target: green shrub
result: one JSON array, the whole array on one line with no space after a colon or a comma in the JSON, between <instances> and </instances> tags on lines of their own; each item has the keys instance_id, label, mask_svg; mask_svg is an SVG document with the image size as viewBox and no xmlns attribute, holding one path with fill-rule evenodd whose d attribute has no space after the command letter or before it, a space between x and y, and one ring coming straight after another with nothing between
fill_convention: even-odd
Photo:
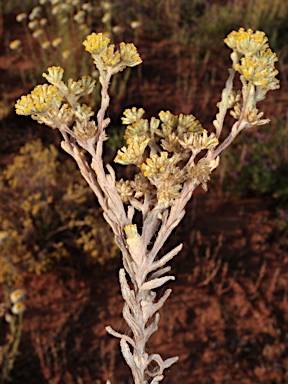
<instances>
[{"instance_id":1,"label":"green shrub","mask_svg":"<svg viewBox=\"0 0 288 384\"><path fill-rule=\"evenodd\" d=\"M5 278L5 274L12 271L14 275L29 270L38 274L47 270L56 261L70 256L72 252L78 254L86 254L89 260L103 264L107 259L116 255L117 251L113 240L99 210L93 208L95 202L92 192L86 184L80 177L74 163L69 159L62 159L54 145L44 148L40 140L35 140L22 147L12 163L5 170L0 179L1 198L0 209L0 221L2 225L2 230L7 232L9 237L1 249L0 258L0 282Z\"/></svg>"},{"instance_id":2,"label":"green shrub","mask_svg":"<svg viewBox=\"0 0 288 384\"><path fill-rule=\"evenodd\" d=\"M244 135L240 137L235 144L234 150L224 154L222 171L225 175L223 185L225 190L244 197L251 196L268 196L282 200L286 198L288 194L287 176L288 162L288 123L282 120L275 123L267 125L257 132L255 141L255 135Z\"/></svg>"}]
</instances>

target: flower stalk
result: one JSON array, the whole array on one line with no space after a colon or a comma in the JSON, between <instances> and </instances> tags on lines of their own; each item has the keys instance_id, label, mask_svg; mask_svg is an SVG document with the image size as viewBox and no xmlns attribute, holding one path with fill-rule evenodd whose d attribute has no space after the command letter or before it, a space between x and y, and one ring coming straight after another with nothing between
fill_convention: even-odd
<instances>
[{"instance_id":1,"label":"flower stalk","mask_svg":"<svg viewBox=\"0 0 288 384\"><path fill-rule=\"evenodd\" d=\"M87 105L78 103L80 98L91 93L95 84L94 80L88 77L82 78L76 82L69 78L67 85L62 81L63 69L58 67L48 68L48 74L42 74L51 85L38 86L27 96L23 96L16 104L17 114L30 115L40 123L59 130L63 137L62 148L75 159L83 176L97 197L105 218L113 230L115 240L122 253L123 265L119 273L119 280L124 301L123 316L131 331L128 335L119 333L107 326L107 332L120 339L121 351L132 373L135 384L156 384L164 379L164 370L177 361L179 357L172 357L165 360L157 353L148 354L146 344L151 335L158 329L159 311L171 293L171 289L167 289L162 296L157 298L156 290L175 277L169 274L171 267L167 265L182 249L181 243L162 257L159 253L166 241L185 215L185 208L199 184L206 191L211 172L219 165L219 156L242 130L267 123L268 119L262 119L263 113L256 110L256 103L264 98L268 90L277 89L280 83L275 77L278 73L273 66L278 57L270 50L264 32L240 29L233 32L224 40L232 50L232 67L218 106L219 112L213 122L216 132L209 133L193 115L174 115L168 111L160 111L158 118L143 119L144 110L135 108L126 110L122 119L125 129L126 146L119 149L114 161L123 165L133 165L135 169L134 180L117 180L112 166L103 162L103 144L107 139L106 130L110 121L105 115L109 104L109 85L112 76L127 67L133 67L141 63L141 59L134 45L121 43L118 51L110 42L109 38L101 34L90 34L83 44L91 54L100 76L102 102L95 121L91 119L93 113ZM220 144L220 137L228 109L236 121L225 140ZM238 71L243 89L234 90L233 81ZM140 212L141 222L136 225L135 212Z\"/></svg>"}]
</instances>

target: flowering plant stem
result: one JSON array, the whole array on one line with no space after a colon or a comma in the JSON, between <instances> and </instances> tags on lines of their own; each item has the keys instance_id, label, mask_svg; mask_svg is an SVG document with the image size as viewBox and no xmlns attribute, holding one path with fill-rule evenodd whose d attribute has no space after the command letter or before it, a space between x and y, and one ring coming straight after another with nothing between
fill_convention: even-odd
<instances>
[{"instance_id":1,"label":"flowering plant stem","mask_svg":"<svg viewBox=\"0 0 288 384\"><path fill-rule=\"evenodd\" d=\"M126 67L140 64L141 60L134 45L121 43L119 51L114 51L114 45L109 45L109 39L101 34L91 34L83 44L91 54L100 74L102 104L97 114L97 124L89 118L94 114L88 106L77 103L80 97L91 93L95 83L92 78L83 77L76 82L69 78L67 85L62 81L63 69L58 67L48 68L48 74L42 74L52 85L37 86L28 96L23 96L16 104L16 113L28 115L40 122L60 131L63 137L62 148L75 159L83 176L97 197L105 218L113 230L116 242L122 252L123 266L118 274L124 303L123 316L131 331L128 335L117 332L107 325L106 330L112 335L119 338L122 353L131 370L135 384L156 384L164 379L163 371L177 361L179 357L172 357L165 360L158 354L148 354L146 344L151 335L158 329L159 311L171 293L170 288L156 301L156 289L175 277L167 274L172 267L165 265L182 250L182 243L163 256L159 254L167 239L185 215L185 208L195 189L200 185L206 190L210 174L218 165L221 153L243 129L266 123L268 119L261 119L263 114L256 109L256 103L264 98L268 90L279 88L274 63L277 59L268 47L265 33L240 30L229 35L225 41L233 51L231 55L233 64L219 104L219 111L214 122L216 134L207 132L193 115L174 115L168 111L159 113L159 119L153 118L149 121L141 118L145 110L133 108L125 111L122 120L127 126L124 137L127 145L120 149L114 161L124 165L132 164L136 167L134 180L118 180L111 165L103 163L103 146L106 139L106 129L110 121L105 115L110 101L108 89L112 76ZM228 108L236 121L226 139L219 145L219 140ZM238 70L243 87L236 93L233 88L233 79ZM139 225L134 223L136 210L140 212L141 218Z\"/></svg>"}]
</instances>

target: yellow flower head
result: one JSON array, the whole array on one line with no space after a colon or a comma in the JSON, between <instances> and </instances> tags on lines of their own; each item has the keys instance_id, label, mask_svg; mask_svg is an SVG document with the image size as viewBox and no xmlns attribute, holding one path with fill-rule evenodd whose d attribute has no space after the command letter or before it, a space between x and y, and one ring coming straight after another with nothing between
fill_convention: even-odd
<instances>
[{"instance_id":1,"label":"yellow flower head","mask_svg":"<svg viewBox=\"0 0 288 384\"><path fill-rule=\"evenodd\" d=\"M125 116L121 118L122 122L122 123L127 125L132 124L141 119L141 118L145 112L143 108L136 109L138 108L134 107L131 109L126 109L123 114Z\"/></svg>"},{"instance_id":2,"label":"yellow flower head","mask_svg":"<svg viewBox=\"0 0 288 384\"><path fill-rule=\"evenodd\" d=\"M159 155L154 155L150 158L146 158L146 163L143 163L141 167L144 175L146 177L152 177L165 172L165 171L169 171L169 170L175 161L176 159L175 155L169 158L168 156L168 152L161 152L161 154Z\"/></svg>"},{"instance_id":3,"label":"yellow flower head","mask_svg":"<svg viewBox=\"0 0 288 384\"><path fill-rule=\"evenodd\" d=\"M125 131L124 138L127 144L131 144L136 139L137 141L140 136L147 138L150 137L148 120L144 119L141 119L130 125L129 124Z\"/></svg>"},{"instance_id":4,"label":"yellow flower head","mask_svg":"<svg viewBox=\"0 0 288 384\"><path fill-rule=\"evenodd\" d=\"M143 162L142 158L145 150L150 140L149 138L145 138L145 136L139 136L141 137L135 136L134 141L129 143L128 147L122 147L120 151L119 149L116 158L115 156L114 162L125 165L132 164L140 164Z\"/></svg>"},{"instance_id":5,"label":"yellow flower head","mask_svg":"<svg viewBox=\"0 0 288 384\"><path fill-rule=\"evenodd\" d=\"M101 54L101 57L104 63L108 66L115 67L120 61L120 55L119 51L114 52L114 45L109 45L105 51Z\"/></svg>"},{"instance_id":6,"label":"yellow flower head","mask_svg":"<svg viewBox=\"0 0 288 384\"><path fill-rule=\"evenodd\" d=\"M42 76L47 79L46 80L52 84L54 84L58 83L62 80L64 72L64 70L60 67L52 66L47 69L48 73L49 74L43 73Z\"/></svg>"},{"instance_id":7,"label":"yellow flower head","mask_svg":"<svg viewBox=\"0 0 288 384\"><path fill-rule=\"evenodd\" d=\"M171 126L169 127L175 128L177 126L178 122L178 116L173 115L170 111L165 111L167 112L162 111L158 114L160 119L165 125Z\"/></svg>"},{"instance_id":8,"label":"yellow flower head","mask_svg":"<svg viewBox=\"0 0 288 384\"><path fill-rule=\"evenodd\" d=\"M241 27L238 32L234 31L230 33L224 41L231 48L243 56L239 61L234 62L234 69L240 73L246 80L256 86L260 87L260 90L258 89L258 96L257 100L260 100L264 98L267 91L279 88L279 80L275 78L278 73L273 64L278 60L276 54L271 51L268 44L268 40L264 32L257 31L253 32L250 28L246 31Z\"/></svg>"},{"instance_id":9,"label":"yellow flower head","mask_svg":"<svg viewBox=\"0 0 288 384\"><path fill-rule=\"evenodd\" d=\"M82 76L80 80L77 81L80 83L80 84L83 91L87 95L91 93L92 93L93 90L96 82L92 77L88 76Z\"/></svg>"},{"instance_id":10,"label":"yellow flower head","mask_svg":"<svg viewBox=\"0 0 288 384\"><path fill-rule=\"evenodd\" d=\"M131 239L136 237L139 236L137 229L137 225L135 224L131 224L126 226L125 225L124 230L126 235L128 239Z\"/></svg>"},{"instance_id":11,"label":"yellow flower head","mask_svg":"<svg viewBox=\"0 0 288 384\"><path fill-rule=\"evenodd\" d=\"M123 42L121 43L120 44L120 52L122 63L126 66L132 67L142 63L142 59L140 57L134 44L127 44Z\"/></svg>"},{"instance_id":12,"label":"yellow flower head","mask_svg":"<svg viewBox=\"0 0 288 384\"><path fill-rule=\"evenodd\" d=\"M238 72L245 77L246 80L251 81L254 85L259 86L263 86L269 89L275 89L279 88L279 80L275 79L275 77L278 73L274 66L274 62L277 61L277 55L269 49L259 52L252 57L243 57L241 60L241 64L236 64L234 68Z\"/></svg>"},{"instance_id":13,"label":"yellow flower head","mask_svg":"<svg viewBox=\"0 0 288 384\"><path fill-rule=\"evenodd\" d=\"M43 114L53 107L59 107L62 101L62 97L59 93L57 88L52 85L43 84L45 85L40 85L36 86L32 92L26 96L22 96L21 99L17 100L15 107L16 109L16 113L20 115Z\"/></svg>"},{"instance_id":14,"label":"yellow flower head","mask_svg":"<svg viewBox=\"0 0 288 384\"><path fill-rule=\"evenodd\" d=\"M102 53L107 47L110 42L110 39L106 36L101 33L95 34L97 33L92 33L91 35L87 36L86 40L82 43L87 51L94 55L98 55Z\"/></svg>"},{"instance_id":15,"label":"yellow flower head","mask_svg":"<svg viewBox=\"0 0 288 384\"><path fill-rule=\"evenodd\" d=\"M198 133L202 133L204 130L200 122L192 115L186 115L180 114L179 117L178 123L178 127L177 129L179 133L189 131L189 132Z\"/></svg>"},{"instance_id":16,"label":"yellow flower head","mask_svg":"<svg viewBox=\"0 0 288 384\"><path fill-rule=\"evenodd\" d=\"M183 148L186 149L190 148L191 150L195 149L199 151L202 150L207 149L211 149L215 147L220 143L214 133L211 133L209 136L208 133L204 128L203 130L200 134L192 132L193 133L188 133L183 135L183 140L178 139L178 141Z\"/></svg>"},{"instance_id":17,"label":"yellow flower head","mask_svg":"<svg viewBox=\"0 0 288 384\"><path fill-rule=\"evenodd\" d=\"M246 31L241 27L238 32L234 31L231 32L224 41L230 48L246 56L250 56L261 50L264 50L269 47L267 43L268 39L263 32L258 31L254 32L250 29Z\"/></svg>"}]
</instances>

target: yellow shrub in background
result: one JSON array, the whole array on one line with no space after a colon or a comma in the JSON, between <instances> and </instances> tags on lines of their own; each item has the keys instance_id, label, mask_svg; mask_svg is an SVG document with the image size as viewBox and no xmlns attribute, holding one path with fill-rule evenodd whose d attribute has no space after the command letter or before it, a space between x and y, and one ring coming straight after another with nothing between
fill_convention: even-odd
<instances>
[{"instance_id":1,"label":"yellow shrub in background","mask_svg":"<svg viewBox=\"0 0 288 384\"><path fill-rule=\"evenodd\" d=\"M40 140L35 140L22 147L12 163L5 170L0 177L1 198L0 203L0 214L1 230L7 232L8 238L0 249L0 281L4 280L7 273L17 276L25 271L32 271L40 274L52 266L54 262L74 254L78 257L86 254L88 262L94 261L102 264L109 258L114 257L117 253L117 248L111 235L107 225L102 218L101 212L92 207L95 203L93 194L79 174L73 162L69 159L61 160L57 149L52 145L44 149Z\"/></svg>"}]
</instances>

